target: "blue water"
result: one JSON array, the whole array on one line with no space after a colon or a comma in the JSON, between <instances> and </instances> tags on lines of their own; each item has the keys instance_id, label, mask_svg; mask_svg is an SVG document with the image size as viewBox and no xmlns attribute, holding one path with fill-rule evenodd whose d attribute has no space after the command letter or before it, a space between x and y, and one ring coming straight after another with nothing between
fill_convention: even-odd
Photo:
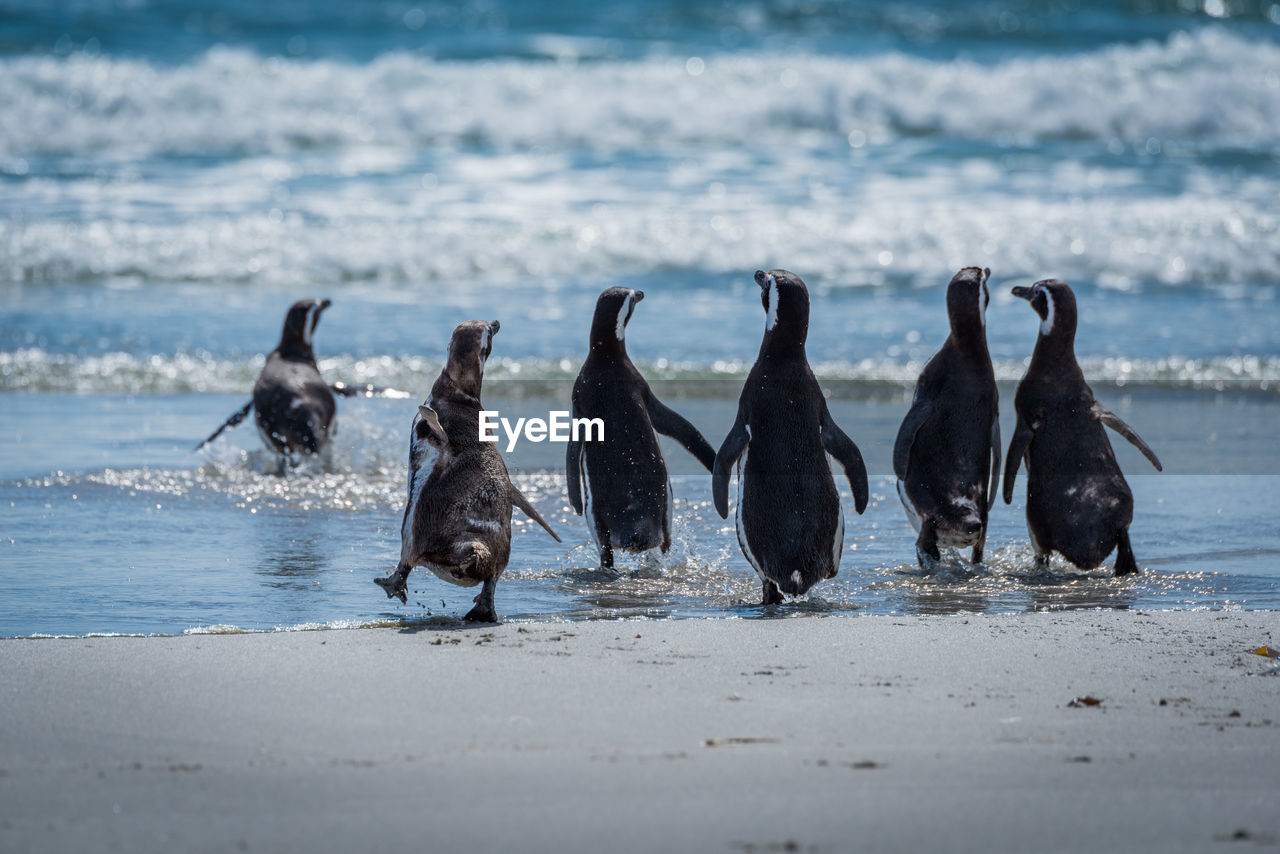
<instances>
[{"instance_id":1,"label":"blue water","mask_svg":"<svg viewBox=\"0 0 1280 854\"><path fill-rule=\"evenodd\" d=\"M289 303L303 295L333 298L315 341L330 378L398 385L424 397L456 322L500 318L487 398L526 415L559 408L582 356L595 295L615 282L647 291L627 337L632 354L717 445L731 422L736 389L758 346L762 317L751 272L780 265L801 274L815 298L809 354L876 479L867 516L848 515L842 575L795 612L1001 610L1041 607L1280 607L1276 429L1280 426L1280 6L1270 2L996 3L672 2L502 3L0 0L0 503L0 636L360 623L462 614L469 597L424 575L409 606L390 605L367 580L394 560L404 472L404 434L415 401L343 401L336 453L325 468L282 480L271 475L251 427L234 430L202 456L188 449L244 400ZM893 496L886 456L916 373L947 332L941 291L956 269L974 263L993 268L988 334L999 377L1016 382L1035 338L1035 318L1007 289L1052 275L1072 283L1082 306L1077 352L1100 397L1138 427L1166 460L1164 476L1118 448L1139 500L1132 536L1145 573L1137 582L1029 568L1019 503L995 510L988 567L922 578L913 568L912 535ZM672 556L628 565L617 580L596 574L584 527L566 509L556 453L533 446L508 459L566 543L520 528L498 609L508 617L753 616L754 577L688 459L672 448L682 527ZM1010 385L1003 394L1006 437L1012 430Z\"/></svg>"}]
</instances>

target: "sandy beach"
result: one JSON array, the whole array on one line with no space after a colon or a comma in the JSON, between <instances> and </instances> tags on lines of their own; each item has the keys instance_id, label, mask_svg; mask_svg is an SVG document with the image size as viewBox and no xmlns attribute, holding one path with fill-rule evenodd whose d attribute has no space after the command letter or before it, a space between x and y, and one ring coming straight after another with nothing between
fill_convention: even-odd
<instances>
[{"instance_id":1,"label":"sandy beach","mask_svg":"<svg viewBox=\"0 0 1280 854\"><path fill-rule=\"evenodd\" d=\"M1280 845L1280 682L1274 662L1250 651L1280 641L1275 612L1077 612L1020 615L543 623L464 628L450 622L405 628L146 638L0 640L5 689L0 701L0 850L20 851L350 851L407 846L426 851L1200 851Z\"/></svg>"}]
</instances>

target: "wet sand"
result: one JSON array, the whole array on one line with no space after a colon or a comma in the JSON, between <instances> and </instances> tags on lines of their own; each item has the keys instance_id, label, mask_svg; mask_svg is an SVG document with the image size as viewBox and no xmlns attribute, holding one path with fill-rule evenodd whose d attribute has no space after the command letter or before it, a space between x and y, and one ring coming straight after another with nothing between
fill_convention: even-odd
<instances>
[{"instance_id":1,"label":"wet sand","mask_svg":"<svg viewBox=\"0 0 1280 854\"><path fill-rule=\"evenodd\" d=\"M1280 680L1273 660L1249 653L1259 645L1280 646L1276 612L1077 612L925 617L866 616L757 620L519 624L471 628L448 622L404 628L156 638L0 640L0 851L253 851L458 850L481 851L1207 851L1222 843L1280 845Z\"/></svg>"}]
</instances>

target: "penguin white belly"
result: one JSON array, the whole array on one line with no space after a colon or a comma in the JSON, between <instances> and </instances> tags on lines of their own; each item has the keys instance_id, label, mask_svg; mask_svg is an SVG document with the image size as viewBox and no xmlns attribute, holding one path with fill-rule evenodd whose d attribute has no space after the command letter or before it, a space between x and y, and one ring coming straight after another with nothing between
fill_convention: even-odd
<instances>
[{"instance_id":1,"label":"penguin white belly","mask_svg":"<svg viewBox=\"0 0 1280 854\"><path fill-rule=\"evenodd\" d=\"M920 531L922 520L920 515L906 494L903 482L900 478L897 482L897 492L910 524L917 533Z\"/></svg>"},{"instance_id":2,"label":"penguin white belly","mask_svg":"<svg viewBox=\"0 0 1280 854\"><path fill-rule=\"evenodd\" d=\"M669 476L666 483L667 491L666 516L662 524L662 529L667 532L670 533L674 518L674 495L670 478Z\"/></svg>"},{"instance_id":3,"label":"penguin white belly","mask_svg":"<svg viewBox=\"0 0 1280 854\"><path fill-rule=\"evenodd\" d=\"M749 452L749 448L743 452L738 463L738 492L735 524L740 548L759 577L763 581L769 580L762 571L761 562L754 554L749 544L743 525L744 503L746 472L746 463Z\"/></svg>"},{"instance_id":4,"label":"penguin white belly","mask_svg":"<svg viewBox=\"0 0 1280 854\"><path fill-rule=\"evenodd\" d=\"M402 524L402 543L401 562L410 563L413 558L413 532L421 496L430 479L441 451L423 441L418 449L421 454L419 466L412 472L409 484L409 501L406 514Z\"/></svg>"},{"instance_id":5,"label":"penguin white belly","mask_svg":"<svg viewBox=\"0 0 1280 854\"><path fill-rule=\"evenodd\" d=\"M585 518L589 534L594 545L599 549L600 543L597 533L591 493L590 480L585 451L580 453L580 462L581 478L583 487Z\"/></svg>"},{"instance_id":6,"label":"penguin white belly","mask_svg":"<svg viewBox=\"0 0 1280 854\"><path fill-rule=\"evenodd\" d=\"M843 509L837 500L836 512L837 510L837 525L832 546L832 558L831 577L837 574L839 567L842 552L844 529L844 520Z\"/></svg>"},{"instance_id":7,"label":"penguin white belly","mask_svg":"<svg viewBox=\"0 0 1280 854\"><path fill-rule=\"evenodd\" d=\"M454 574L454 570L446 567L432 564L422 564L423 568L428 570L442 580L460 587L473 587L481 583L479 580L459 576Z\"/></svg>"}]
</instances>

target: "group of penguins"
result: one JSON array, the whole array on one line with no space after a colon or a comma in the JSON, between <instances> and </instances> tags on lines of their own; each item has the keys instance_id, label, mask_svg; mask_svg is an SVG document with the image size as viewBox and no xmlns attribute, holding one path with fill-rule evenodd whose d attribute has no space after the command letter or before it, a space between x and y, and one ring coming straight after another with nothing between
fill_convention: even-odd
<instances>
[{"instance_id":1,"label":"group of penguins","mask_svg":"<svg viewBox=\"0 0 1280 854\"><path fill-rule=\"evenodd\" d=\"M838 572L845 523L827 453L843 467L859 515L868 504L868 478L860 450L834 421L805 353L811 299L804 283L795 273L777 269L754 274L765 316L764 340L740 395L736 419L717 453L691 423L658 400L626 353L625 331L643 291L613 286L599 295L592 324L589 352L572 389L572 417L605 421L603 441L569 441L566 458L569 502L586 520L603 568L612 568L614 548L633 553L671 547L672 487L655 432L671 436L711 472L714 507L726 519L731 471L737 468L737 535L741 550L761 579L764 606L798 597ZM1083 570L1099 566L1114 549L1116 576L1138 571L1128 535L1134 501L1103 427L1119 432L1161 470L1157 457L1135 431L1096 400L1075 358L1076 299L1069 285L1048 278L1011 293L1028 301L1041 320L1034 354L1014 399L1017 419L1003 470L1003 497L1010 503L1017 472L1025 460L1028 472L1026 514L1031 543L1040 565L1055 551ZM374 581L405 603L407 577L419 565L452 584L481 587L467 621L497 622L493 593L510 557L512 507L518 507L557 540L561 539L511 481L496 443L480 440L481 386L499 322L472 320L455 327L445 365L412 422L407 501L402 521L400 558L395 572ZM915 531L918 562L928 572L940 559L940 547L972 548L971 562L982 561L988 518L1000 480L1001 450L997 387L985 335L989 269L967 266L951 279L946 298L951 334L920 373L910 409L901 424L892 454L898 494ZM253 412L264 442L285 460L322 451L334 426L335 395L375 394L385 390L325 383L311 347L314 330L329 300L301 300L289 308L278 347L269 355L249 401L205 442Z\"/></svg>"}]
</instances>

